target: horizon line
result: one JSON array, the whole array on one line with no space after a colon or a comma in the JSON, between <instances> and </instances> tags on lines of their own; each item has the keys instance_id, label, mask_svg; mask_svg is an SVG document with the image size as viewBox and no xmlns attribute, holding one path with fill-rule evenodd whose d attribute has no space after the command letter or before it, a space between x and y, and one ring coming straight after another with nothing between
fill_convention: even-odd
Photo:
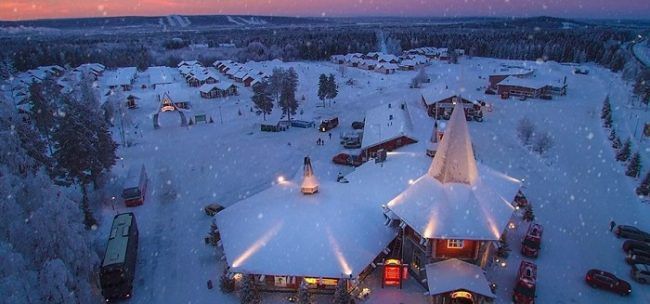
<instances>
[{"instance_id":1,"label":"horizon line","mask_svg":"<svg viewBox=\"0 0 650 304\"><path fill-rule=\"evenodd\" d=\"M507 18L512 19L525 19L546 17L562 19L583 20L598 20L602 21L607 20L650 21L650 17L645 18L639 17L577 17L555 16L551 14L524 16L491 16L481 15L449 16L410 16L388 15L354 15L348 16L344 15L332 16L320 16L316 15L312 16L271 15L241 14L168 14L164 15L130 15L108 16L88 16L52 18L23 19L11 20L0 19L0 22L9 22L13 23L42 21L63 20L88 19L130 18L160 18L170 16L240 16L263 17L297 18L312 19L336 19L349 18L353 19L360 18L402 18L406 19L427 18L453 19L474 18L499 19Z\"/></svg>"}]
</instances>

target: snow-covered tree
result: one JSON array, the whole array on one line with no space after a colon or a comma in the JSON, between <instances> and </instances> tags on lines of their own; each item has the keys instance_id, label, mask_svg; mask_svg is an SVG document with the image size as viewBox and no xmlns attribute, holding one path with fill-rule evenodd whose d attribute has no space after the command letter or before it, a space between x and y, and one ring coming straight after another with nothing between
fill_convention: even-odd
<instances>
[{"instance_id":1,"label":"snow-covered tree","mask_svg":"<svg viewBox=\"0 0 650 304\"><path fill-rule=\"evenodd\" d=\"M339 281L335 290L333 301L332 303L335 304L349 304L352 299L347 289L347 280L343 279L339 279Z\"/></svg>"},{"instance_id":2,"label":"snow-covered tree","mask_svg":"<svg viewBox=\"0 0 650 304\"><path fill-rule=\"evenodd\" d=\"M220 290L224 293L230 293L234 292L235 288L235 279L229 276L227 272L224 272L220 277L219 286Z\"/></svg>"},{"instance_id":3,"label":"snow-covered tree","mask_svg":"<svg viewBox=\"0 0 650 304\"><path fill-rule=\"evenodd\" d=\"M307 282L303 280L300 285L297 294L297 303L300 304L310 304L312 303L312 299L311 294L308 288Z\"/></svg>"},{"instance_id":4,"label":"snow-covered tree","mask_svg":"<svg viewBox=\"0 0 650 304\"><path fill-rule=\"evenodd\" d=\"M617 152L620 148L621 150L622 144L620 138L617 136L616 135L612 141L612 146Z\"/></svg>"},{"instance_id":5,"label":"snow-covered tree","mask_svg":"<svg viewBox=\"0 0 650 304\"><path fill-rule=\"evenodd\" d=\"M256 114L258 115L262 114L265 121L266 119L266 115L272 114L273 104L273 100L269 92L269 88L268 83L264 81L256 84L253 87L253 95L251 98L254 105Z\"/></svg>"},{"instance_id":6,"label":"snow-covered tree","mask_svg":"<svg viewBox=\"0 0 650 304\"><path fill-rule=\"evenodd\" d=\"M548 132L543 132L536 135L532 146L532 150L540 154L544 154L546 152L553 146L554 142L551 136Z\"/></svg>"},{"instance_id":7,"label":"snow-covered tree","mask_svg":"<svg viewBox=\"0 0 650 304\"><path fill-rule=\"evenodd\" d=\"M330 73L327 79L326 84L327 90L327 94L326 98L330 100L330 104L332 100L338 96L338 86L336 82L335 75Z\"/></svg>"},{"instance_id":8,"label":"snow-covered tree","mask_svg":"<svg viewBox=\"0 0 650 304\"><path fill-rule=\"evenodd\" d=\"M617 151L616 158L619 161L626 161L629 159L631 152L631 141L628 137L624 143L622 147Z\"/></svg>"},{"instance_id":9,"label":"snow-covered tree","mask_svg":"<svg viewBox=\"0 0 650 304\"><path fill-rule=\"evenodd\" d=\"M611 105L610 101L609 96L606 96L605 100L604 100L601 112L601 119L605 119L607 116L611 114Z\"/></svg>"},{"instance_id":10,"label":"snow-covered tree","mask_svg":"<svg viewBox=\"0 0 650 304\"><path fill-rule=\"evenodd\" d=\"M626 175L632 177L638 177L641 171L642 165L642 163L640 155L637 151L636 153L634 153L628 164L626 172Z\"/></svg>"},{"instance_id":11,"label":"snow-covered tree","mask_svg":"<svg viewBox=\"0 0 650 304\"><path fill-rule=\"evenodd\" d=\"M426 82L428 81L428 77L426 73L426 71L424 67L422 67L418 72L418 73L411 81L411 88L420 88L421 84Z\"/></svg>"},{"instance_id":12,"label":"snow-covered tree","mask_svg":"<svg viewBox=\"0 0 650 304\"><path fill-rule=\"evenodd\" d=\"M240 292L240 304L257 304L261 303L261 298L253 277L252 275L245 275L243 280L242 285Z\"/></svg>"},{"instance_id":13,"label":"snow-covered tree","mask_svg":"<svg viewBox=\"0 0 650 304\"><path fill-rule=\"evenodd\" d=\"M616 132L614 128L613 127L610 131L609 136L608 134L608 138L611 142L612 141L617 137Z\"/></svg>"},{"instance_id":14,"label":"snow-covered tree","mask_svg":"<svg viewBox=\"0 0 650 304\"><path fill-rule=\"evenodd\" d=\"M325 107L325 100L328 95L327 87L328 81L328 77L324 74L319 75L318 90L317 95L319 98L323 103L323 107Z\"/></svg>"},{"instance_id":15,"label":"snow-covered tree","mask_svg":"<svg viewBox=\"0 0 650 304\"><path fill-rule=\"evenodd\" d=\"M289 70L284 73L284 77L280 88L280 92L279 107L283 110L284 116L286 114L287 120L291 120L291 116L296 114L296 111L298 107L298 101L295 95L297 89L298 83L298 76L293 68L289 68Z\"/></svg>"},{"instance_id":16,"label":"snow-covered tree","mask_svg":"<svg viewBox=\"0 0 650 304\"><path fill-rule=\"evenodd\" d=\"M14 65L14 61L9 57L4 57L0 63L0 80L10 80L15 76L17 72L15 67Z\"/></svg>"},{"instance_id":17,"label":"snow-covered tree","mask_svg":"<svg viewBox=\"0 0 650 304\"><path fill-rule=\"evenodd\" d=\"M44 303L75 303L74 294L74 284L72 276L69 270L60 259L54 259L44 263L43 267L39 273L38 279L41 295L41 301Z\"/></svg>"},{"instance_id":18,"label":"snow-covered tree","mask_svg":"<svg viewBox=\"0 0 650 304\"><path fill-rule=\"evenodd\" d=\"M646 197L650 195L650 171L648 171L645 176L644 178L636 189L636 193L637 195Z\"/></svg>"},{"instance_id":19,"label":"snow-covered tree","mask_svg":"<svg viewBox=\"0 0 650 304\"><path fill-rule=\"evenodd\" d=\"M29 114L35 125L45 140L48 145L50 155L52 152L52 145L51 140L53 128L57 122L57 109L62 100L62 97L60 93L56 88L56 83L50 80L46 80L41 83L32 83L29 88L29 98L28 100L31 106Z\"/></svg>"},{"instance_id":20,"label":"snow-covered tree","mask_svg":"<svg viewBox=\"0 0 650 304\"><path fill-rule=\"evenodd\" d=\"M523 118L521 119L520 119L517 125L517 134L519 138L524 145L529 145L533 136L535 132L535 125L527 118Z\"/></svg>"}]
</instances>

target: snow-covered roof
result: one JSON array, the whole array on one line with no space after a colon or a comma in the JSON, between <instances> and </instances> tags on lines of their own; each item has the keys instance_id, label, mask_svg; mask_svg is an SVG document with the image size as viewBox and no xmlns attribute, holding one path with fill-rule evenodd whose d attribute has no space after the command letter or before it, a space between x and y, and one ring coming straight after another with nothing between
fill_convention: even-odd
<instances>
[{"instance_id":1,"label":"snow-covered roof","mask_svg":"<svg viewBox=\"0 0 650 304\"><path fill-rule=\"evenodd\" d=\"M376 67L376 69L380 69L393 70L398 69L398 65L397 64L389 63L379 63Z\"/></svg>"},{"instance_id":2,"label":"snow-covered roof","mask_svg":"<svg viewBox=\"0 0 650 304\"><path fill-rule=\"evenodd\" d=\"M445 134L439 146L427 173L419 178L406 190L386 205L407 224L425 238L495 240L499 239L513 213L512 202L521 185L520 181L497 172L485 166L476 164L467 125L461 105L457 104L446 127Z\"/></svg>"},{"instance_id":3,"label":"snow-covered roof","mask_svg":"<svg viewBox=\"0 0 650 304\"><path fill-rule=\"evenodd\" d=\"M234 86L236 87L236 85L230 81L221 81L217 83L216 82L216 87L222 90L226 90Z\"/></svg>"},{"instance_id":4,"label":"snow-covered roof","mask_svg":"<svg viewBox=\"0 0 650 304\"><path fill-rule=\"evenodd\" d=\"M135 78L137 71L136 67L127 67L125 68L118 68L112 77L110 77L107 81L108 86L127 85L132 84Z\"/></svg>"},{"instance_id":5,"label":"snow-covered roof","mask_svg":"<svg viewBox=\"0 0 650 304\"><path fill-rule=\"evenodd\" d=\"M235 78L242 79L249 73L244 69L240 69L240 70L233 74L234 79Z\"/></svg>"},{"instance_id":6,"label":"snow-covered roof","mask_svg":"<svg viewBox=\"0 0 650 304\"><path fill-rule=\"evenodd\" d=\"M461 290L465 290L491 298L496 298L492 292L484 271L478 266L453 258L430 264L425 265L427 277L427 282L430 295L436 295Z\"/></svg>"},{"instance_id":7,"label":"snow-covered roof","mask_svg":"<svg viewBox=\"0 0 650 304\"><path fill-rule=\"evenodd\" d=\"M201 66L201 62L200 64L197 60L184 61L186 60L179 62L180 63L176 66L180 67L184 65L191 66Z\"/></svg>"},{"instance_id":8,"label":"snow-covered roof","mask_svg":"<svg viewBox=\"0 0 650 304\"><path fill-rule=\"evenodd\" d=\"M535 89L541 89L547 86L560 86L560 87L565 85L562 80L548 77L537 76L530 78L522 78L513 76L509 76L496 85L503 85L523 87Z\"/></svg>"},{"instance_id":9,"label":"snow-covered roof","mask_svg":"<svg viewBox=\"0 0 650 304\"><path fill-rule=\"evenodd\" d=\"M424 103L428 106L433 105L440 101L447 99L447 98L461 96L463 99L475 104L478 103L475 95L470 91L466 91L455 88L446 88L442 86L434 86L421 89L421 93Z\"/></svg>"},{"instance_id":10,"label":"snow-covered roof","mask_svg":"<svg viewBox=\"0 0 650 304\"><path fill-rule=\"evenodd\" d=\"M393 61L399 62L399 58L397 56L390 54L385 54L381 53L379 54L378 55L378 61L384 61L388 62Z\"/></svg>"},{"instance_id":11,"label":"snow-covered roof","mask_svg":"<svg viewBox=\"0 0 650 304\"><path fill-rule=\"evenodd\" d=\"M405 59L407 60L402 60L400 64L398 65L401 66L408 67L417 65L416 64L416 62L410 59Z\"/></svg>"},{"instance_id":12,"label":"snow-covered roof","mask_svg":"<svg viewBox=\"0 0 650 304\"><path fill-rule=\"evenodd\" d=\"M385 225L381 206L401 192L408 184L407 179L424 174L427 158L405 153L398 155L389 155L387 160L381 166L372 162L365 163L346 176L349 183L339 183L321 179L318 193L314 195L302 195L300 187L302 174L298 174L296 179L277 184L268 189L234 204L216 215L216 222L219 229L226 259L232 270L250 273L338 278L350 275L357 277L395 237L395 231ZM319 167L316 161L314 168L317 172ZM394 176L405 177L403 180Z\"/></svg>"},{"instance_id":13,"label":"snow-covered roof","mask_svg":"<svg viewBox=\"0 0 650 304\"><path fill-rule=\"evenodd\" d=\"M76 70L86 73L92 72L93 73L98 74L104 71L106 68L105 66L99 63L85 63L87 64L82 64L75 69Z\"/></svg>"},{"instance_id":14,"label":"snow-covered roof","mask_svg":"<svg viewBox=\"0 0 650 304\"><path fill-rule=\"evenodd\" d=\"M150 84L162 84L171 83L174 81L174 77L172 75L171 69L167 67L161 66L155 66L157 67L152 67L148 68L147 72L148 72L150 79Z\"/></svg>"},{"instance_id":15,"label":"snow-covered roof","mask_svg":"<svg viewBox=\"0 0 650 304\"><path fill-rule=\"evenodd\" d=\"M505 66L507 67L502 67L497 71L490 73L490 75L495 76L507 76L511 75L516 76L523 76L533 74L534 70L530 68L519 67Z\"/></svg>"},{"instance_id":16,"label":"snow-covered roof","mask_svg":"<svg viewBox=\"0 0 650 304\"><path fill-rule=\"evenodd\" d=\"M362 60L361 65L366 66L373 66L373 67L377 65L378 63L378 61L369 59L365 59L367 60Z\"/></svg>"},{"instance_id":17,"label":"snow-covered roof","mask_svg":"<svg viewBox=\"0 0 650 304\"><path fill-rule=\"evenodd\" d=\"M408 108L405 103L388 103L372 109L366 112L365 121L365 126L363 131L362 150L402 136L406 136L411 138L416 139L413 135L411 118Z\"/></svg>"}]
</instances>

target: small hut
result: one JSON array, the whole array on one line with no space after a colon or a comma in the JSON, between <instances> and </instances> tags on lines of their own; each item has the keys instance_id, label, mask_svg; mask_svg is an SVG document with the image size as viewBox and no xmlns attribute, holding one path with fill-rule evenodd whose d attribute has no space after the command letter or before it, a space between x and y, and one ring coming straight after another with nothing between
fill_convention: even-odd
<instances>
[{"instance_id":1,"label":"small hut","mask_svg":"<svg viewBox=\"0 0 650 304\"><path fill-rule=\"evenodd\" d=\"M301 187L301 192L306 195L313 194L317 193L319 189L318 182L314 174L310 159L308 156L304 158L304 174L303 181Z\"/></svg>"}]
</instances>

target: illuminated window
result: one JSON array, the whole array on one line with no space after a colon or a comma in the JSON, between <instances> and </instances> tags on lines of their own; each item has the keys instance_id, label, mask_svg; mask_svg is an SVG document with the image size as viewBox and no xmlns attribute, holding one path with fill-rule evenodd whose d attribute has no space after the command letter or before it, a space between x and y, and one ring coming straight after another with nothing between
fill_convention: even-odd
<instances>
[{"instance_id":1,"label":"illuminated window","mask_svg":"<svg viewBox=\"0 0 650 304\"><path fill-rule=\"evenodd\" d=\"M447 240L447 247L450 248L463 248L464 246L464 241L462 240L454 239L450 239L452 240Z\"/></svg>"},{"instance_id":2,"label":"illuminated window","mask_svg":"<svg viewBox=\"0 0 650 304\"><path fill-rule=\"evenodd\" d=\"M411 264L411 268L415 270L416 271L420 271L422 267L422 264L419 255L415 252L413 252L413 256Z\"/></svg>"}]
</instances>

